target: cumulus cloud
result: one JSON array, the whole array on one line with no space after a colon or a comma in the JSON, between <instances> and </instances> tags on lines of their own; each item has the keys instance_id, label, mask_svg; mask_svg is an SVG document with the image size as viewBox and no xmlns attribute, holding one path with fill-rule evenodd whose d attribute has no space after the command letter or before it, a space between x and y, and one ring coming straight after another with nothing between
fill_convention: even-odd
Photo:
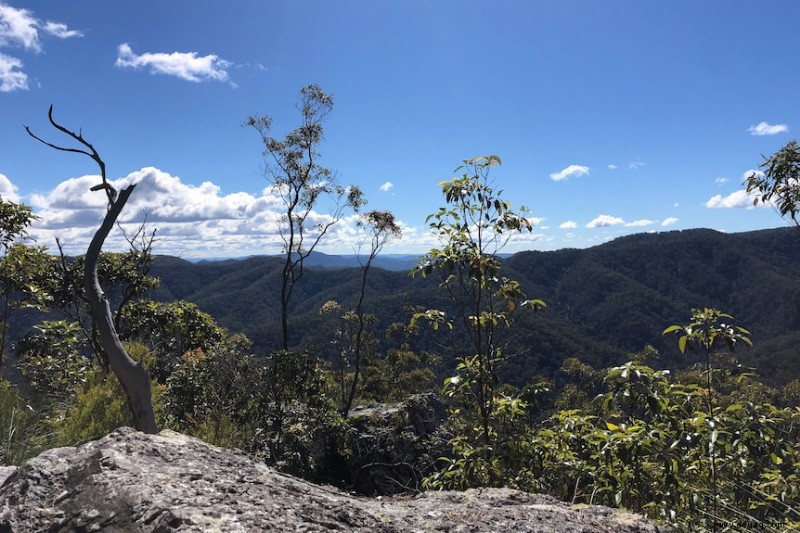
<instances>
[{"instance_id":1,"label":"cumulus cloud","mask_svg":"<svg viewBox=\"0 0 800 533\"><path fill-rule=\"evenodd\" d=\"M38 52L42 49L39 34L40 23L32 14L29 10L14 8L8 5L0 4L0 46L20 46L24 48Z\"/></svg>"},{"instance_id":2,"label":"cumulus cloud","mask_svg":"<svg viewBox=\"0 0 800 533\"><path fill-rule=\"evenodd\" d=\"M613 170L617 169L619 167L615 164L609 164L607 167L608 169Z\"/></svg>"},{"instance_id":3,"label":"cumulus cloud","mask_svg":"<svg viewBox=\"0 0 800 533\"><path fill-rule=\"evenodd\" d=\"M788 131L788 125L784 124L771 124L763 121L755 125L751 125L748 129L751 135L758 136L773 135Z\"/></svg>"},{"instance_id":4,"label":"cumulus cloud","mask_svg":"<svg viewBox=\"0 0 800 533\"><path fill-rule=\"evenodd\" d=\"M562 229L572 229L577 228L578 225L577 222L570 220L560 223L559 228Z\"/></svg>"},{"instance_id":5,"label":"cumulus cloud","mask_svg":"<svg viewBox=\"0 0 800 533\"><path fill-rule=\"evenodd\" d=\"M52 21L43 22L34 16L32 12L26 9L16 8L0 3L0 47L15 46L41 53L42 49L40 30L47 34L63 39L83 36L82 32L69 29L66 24Z\"/></svg>"},{"instance_id":6,"label":"cumulus cloud","mask_svg":"<svg viewBox=\"0 0 800 533\"><path fill-rule=\"evenodd\" d=\"M20 201L20 198L17 193L18 188L4 175L0 173L0 196L5 200L11 201L16 203Z\"/></svg>"},{"instance_id":7,"label":"cumulus cloud","mask_svg":"<svg viewBox=\"0 0 800 533\"><path fill-rule=\"evenodd\" d=\"M602 214L597 217L588 223L586 227L589 228L593 228L613 226L615 225L624 224L624 220L622 218L616 217L609 215Z\"/></svg>"},{"instance_id":8,"label":"cumulus cloud","mask_svg":"<svg viewBox=\"0 0 800 533\"><path fill-rule=\"evenodd\" d=\"M642 227L651 225L655 223L654 221L647 219L641 219L632 222L626 223L625 224L626 227Z\"/></svg>"},{"instance_id":9,"label":"cumulus cloud","mask_svg":"<svg viewBox=\"0 0 800 533\"><path fill-rule=\"evenodd\" d=\"M662 227L665 227L673 225L679 221L680 220L676 217L669 217L665 219L664 219L661 224Z\"/></svg>"},{"instance_id":10,"label":"cumulus cloud","mask_svg":"<svg viewBox=\"0 0 800 533\"><path fill-rule=\"evenodd\" d=\"M0 53L0 92L10 92L18 90L28 90L28 76L21 70L23 63L19 59Z\"/></svg>"},{"instance_id":11,"label":"cumulus cloud","mask_svg":"<svg viewBox=\"0 0 800 533\"><path fill-rule=\"evenodd\" d=\"M34 16L30 10L13 7L0 3L0 48L13 47L18 47L37 53L42 52L41 32L61 39L82 36L80 31L69 29L66 24L51 21L43 22ZM28 89L28 76L21 69L23 65L22 61L15 57L0 53L0 92L9 92Z\"/></svg>"},{"instance_id":12,"label":"cumulus cloud","mask_svg":"<svg viewBox=\"0 0 800 533\"><path fill-rule=\"evenodd\" d=\"M391 190L394 186L393 182L387 181L380 186L380 191L385 192L387 192Z\"/></svg>"},{"instance_id":13,"label":"cumulus cloud","mask_svg":"<svg viewBox=\"0 0 800 533\"><path fill-rule=\"evenodd\" d=\"M572 164L560 171L555 173L550 173L550 178L555 181L559 181L564 180L570 177L578 177L589 174L589 166L578 165Z\"/></svg>"},{"instance_id":14,"label":"cumulus cloud","mask_svg":"<svg viewBox=\"0 0 800 533\"><path fill-rule=\"evenodd\" d=\"M715 179L715 183L719 185L722 185L728 182L729 180L728 178L724 177L718 177Z\"/></svg>"},{"instance_id":15,"label":"cumulus cloud","mask_svg":"<svg viewBox=\"0 0 800 533\"><path fill-rule=\"evenodd\" d=\"M633 161L628 164L628 168L631 169L635 170L640 168L646 165L646 163L641 161L637 159L637 160Z\"/></svg>"},{"instance_id":16,"label":"cumulus cloud","mask_svg":"<svg viewBox=\"0 0 800 533\"><path fill-rule=\"evenodd\" d=\"M214 81L229 82L229 75L227 70L234 64L215 55L198 56L196 52L151 53L135 54L127 42L118 46L118 56L114 66L121 68L148 68L151 74L163 74L177 77L184 80L193 82Z\"/></svg>"},{"instance_id":17,"label":"cumulus cloud","mask_svg":"<svg viewBox=\"0 0 800 533\"><path fill-rule=\"evenodd\" d=\"M738 190L726 196L716 195L709 199L704 205L708 208L745 208L749 209L754 207L754 201L757 197L756 195L748 194L746 190Z\"/></svg>"},{"instance_id":18,"label":"cumulus cloud","mask_svg":"<svg viewBox=\"0 0 800 533\"><path fill-rule=\"evenodd\" d=\"M243 192L225 193L215 183L207 182L196 185L184 183L180 178L153 167L147 167L110 182L118 190L132 184L137 184L120 218L122 227L127 231L134 231L145 219L149 228L157 228L156 252L187 257L231 257L280 253L283 245L280 230L280 222L283 216L283 202L270 185L257 194ZM67 254L82 254L105 214L106 198L102 192L93 192L88 189L100 181L99 176L89 175L65 180L48 192L31 196L30 202L39 218L29 232L40 244L52 246L56 237L61 238ZM352 216L339 221L326 236L320 251L347 253L358 239L357 216ZM407 230L401 222L404 232L404 244L426 249L436 244L429 232ZM309 228L332 221L326 206L321 205L318 211L310 213L306 221ZM109 251L126 249L127 242L114 229L105 246ZM0 192L10 187L0 178Z\"/></svg>"},{"instance_id":19,"label":"cumulus cloud","mask_svg":"<svg viewBox=\"0 0 800 533\"><path fill-rule=\"evenodd\" d=\"M216 184L210 181L197 184L186 183L178 177L153 167L146 167L109 182L118 190L132 184L137 184L119 220L124 231L133 232L146 220L148 230L157 228L155 253L200 258L231 257L281 253L283 246L280 230L284 215L284 205L277 191L268 185L259 192L225 192ZM60 239L67 254L76 255L83 253L106 212L106 198L104 192L93 192L88 189L101 181L98 175L88 175L65 180L50 190L28 197L38 219L28 232L40 244L53 247L56 236ZM358 216L352 215L342 219L328 231L318 250L327 253L356 253L365 236L357 226ZM401 240L389 242L385 251L391 253L417 253L438 245L437 237L426 227L409 226L400 220L403 236ZM506 251L528 249L547 238L543 233L513 234ZM329 206L322 203L317 210L310 213L306 221L313 239L315 224L326 224L332 220L328 211ZM108 251L119 251L127 249L127 242L115 227L103 248ZM15 190L8 180L0 175L0 194ZM531 218L532 224L539 224L544 218Z\"/></svg>"}]
</instances>

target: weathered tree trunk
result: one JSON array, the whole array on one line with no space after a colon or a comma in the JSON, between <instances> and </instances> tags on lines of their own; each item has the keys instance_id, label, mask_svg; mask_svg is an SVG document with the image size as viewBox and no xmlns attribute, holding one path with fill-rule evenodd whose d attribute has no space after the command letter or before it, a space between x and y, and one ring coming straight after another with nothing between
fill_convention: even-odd
<instances>
[{"instance_id":1,"label":"weathered tree trunk","mask_svg":"<svg viewBox=\"0 0 800 533\"><path fill-rule=\"evenodd\" d=\"M121 192L116 200L111 203L102 224L95 234L87 250L84 271L84 286L90 305L93 319L98 330L102 347L106 354L110 368L118 379L125 392L135 428L140 431L153 434L158 432L153 411L149 377L146 370L138 363L131 359L125 350L115 329L109 302L100 285L97 273L97 264L103 244L133 190L136 185L130 185Z\"/></svg>"},{"instance_id":2,"label":"weathered tree trunk","mask_svg":"<svg viewBox=\"0 0 800 533\"><path fill-rule=\"evenodd\" d=\"M84 148L70 148L48 142L34 134L28 126L24 128L30 136L47 146L59 151L82 154L91 158L99 166L101 183L90 188L91 192L104 190L108 200L108 206L105 218L91 241L86 253L84 271L84 288L89 302L94 326L99 334L100 345L105 353L108 365L123 387L133 419L134 427L140 431L153 434L158 432L152 405L149 376L144 368L129 357L122 344L116 331L109 302L100 285L97 273L97 266L101 250L105 240L133 191L135 184L127 187L117 196L116 190L108 182L106 176L106 165L93 145L83 138L82 133L69 130L55 121L53 117L53 105L48 110L48 119L53 127L81 144Z\"/></svg>"}]
</instances>

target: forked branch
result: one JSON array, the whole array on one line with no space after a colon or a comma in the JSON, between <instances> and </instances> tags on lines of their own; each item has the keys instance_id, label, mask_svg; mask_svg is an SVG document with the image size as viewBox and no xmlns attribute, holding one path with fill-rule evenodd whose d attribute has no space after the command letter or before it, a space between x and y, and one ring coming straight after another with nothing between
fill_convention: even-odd
<instances>
[{"instance_id":1,"label":"forked branch","mask_svg":"<svg viewBox=\"0 0 800 533\"><path fill-rule=\"evenodd\" d=\"M116 200L117 194L116 190L108 183L106 175L106 165L93 145L84 139L81 131L76 133L57 123L53 117L53 107L51 103L48 113L49 121L53 127L70 137L85 147L87 149L72 148L58 145L49 142L41 138L32 132L30 128L26 125L24 127L27 133L33 138L47 146L56 150L61 151L82 154L91 158L99 166L102 183L94 186L90 190L94 191L105 189L107 195L110 209L112 203Z\"/></svg>"},{"instance_id":2,"label":"forked branch","mask_svg":"<svg viewBox=\"0 0 800 533\"><path fill-rule=\"evenodd\" d=\"M96 149L78 133L72 131L57 123L52 117L53 109L51 104L48 117L53 127L80 143L85 149L64 147L48 142L37 136L25 125L25 130L35 139L49 147L61 151L83 154L93 159L100 169L102 182L90 189L94 191L104 189L108 199L108 207L103 222L96 232L87 250L85 260L83 284L90 307L94 326L97 330L102 348L106 355L109 367L118 379L125 393L135 428L146 433L157 433L158 429L155 420L152 402L149 377L146 370L138 363L130 358L120 340L115 327L108 298L99 283L97 266L101 250L106 238L116 222L135 186L130 184L117 196L116 191L107 181L105 164Z\"/></svg>"}]
</instances>

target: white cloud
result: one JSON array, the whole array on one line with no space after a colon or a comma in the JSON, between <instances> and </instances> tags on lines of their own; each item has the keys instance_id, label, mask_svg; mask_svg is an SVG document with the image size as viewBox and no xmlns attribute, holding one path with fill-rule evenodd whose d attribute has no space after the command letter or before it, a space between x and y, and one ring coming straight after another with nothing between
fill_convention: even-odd
<instances>
[{"instance_id":1,"label":"white cloud","mask_svg":"<svg viewBox=\"0 0 800 533\"><path fill-rule=\"evenodd\" d=\"M766 122L762 121L756 125L752 125L747 129L752 135L757 136L772 135L788 131L788 125L784 124L777 124L771 125Z\"/></svg>"},{"instance_id":2,"label":"white cloud","mask_svg":"<svg viewBox=\"0 0 800 533\"><path fill-rule=\"evenodd\" d=\"M661 227L665 227L673 225L679 221L680 220L676 217L668 217L661 222Z\"/></svg>"},{"instance_id":3,"label":"white cloud","mask_svg":"<svg viewBox=\"0 0 800 533\"><path fill-rule=\"evenodd\" d=\"M42 50L38 30L40 26L40 22L35 18L29 10L15 8L0 3L0 46L21 46L26 49L32 50L38 52Z\"/></svg>"},{"instance_id":4,"label":"white cloud","mask_svg":"<svg viewBox=\"0 0 800 533\"><path fill-rule=\"evenodd\" d=\"M615 225L624 224L624 220L622 218L616 217L609 215L602 214L597 217L587 224L587 228L607 227Z\"/></svg>"},{"instance_id":5,"label":"white cloud","mask_svg":"<svg viewBox=\"0 0 800 533\"><path fill-rule=\"evenodd\" d=\"M19 69L24 65L19 59L0 53L0 92L10 92L18 90L28 90L28 76Z\"/></svg>"},{"instance_id":6,"label":"white cloud","mask_svg":"<svg viewBox=\"0 0 800 533\"><path fill-rule=\"evenodd\" d=\"M738 190L726 196L716 195L708 200L704 205L708 208L745 208L749 209L754 207L754 201L757 196L756 195L748 194L746 190Z\"/></svg>"},{"instance_id":7,"label":"white cloud","mask_svg":"<svg viewBox=\"0 0 800 533\"><path fill-rule=\"evenodd\" d=\"M44 23L35 17L30 10L16 8L0 3L0 48L11 47L19 47L39 54L43 49L39 31L61 38L77 37L82 36L81 32L69 29L66 24L50 21ZM0 53L0 92L11 92L19 90L25 90L29 88L27 74L21 70L23 64L21 60L15 57Z\"/></svg>"},{"instance_id":8,"label":"white cloud","mask_svg":"<svg viewBox=\"0 0 800 533\"><path fill-rule=\"evenodd\" d=\"M560 223L559 228L562 229L572 229L577 228L578 225L577 222L570 220Z\"/></svg>"},{"instance_id":9,"label":"white cloud","mask_svg":"<svg viewBox=\"0 0 800 533\"><path fill-rule=\"evenodd\" d=\"M555 173L550 173L550 178L555 181L560 181L566 179L570 177L578 177L589 174L589 166L578 165L572 164L560 171Z\"/></svg>"},{"instance_id":10,"label":"white cloud","mask_svg":"<svg viewBox=\"0 0 800 533\"><path fill-rule=\"evenodd\" d=\"M681 204L677 202L676 201L673 205L674 208L678 208L680 205Z\"/></svg>"},{"instance_id":11,"label":"white cloud","mask_svg":"<svg viewBox=\"0 0 800 533\"><path fill-rule=\"evenodd\" d=\"M46 32L58 38L64 39L83 36L83 32L76 30L70 30L66 24L51 21L47 21L42 28Z\"/></svg>"},{"instance_id":12,"label":"white cloud","mask_svg":"<svg viewBox=\"0 0 800 533\"><path fill-rule=\"evenodd\" d=\"M647 219L641 219L629 223L625 223L626 228L627 227L642 227L651 225L655 223L654 221Z\"/></svg>"},{"instance_id":13,"label":"white cloud","mask_svg":"<svg viewBox=\"0 0 800 533\"><path fill-rule=\"evenodd\" d=\"M380 186L380 191L385 192L387 192L391 190L394 186L392 182L388 181L387 181Z\"/></svg>"},{"instance_id":14,"label":"white cloud","mask_svg":"<svg viewBox=\"0 0 800 533\"><path fill-rule=\"evenodd\" d=\"M641 161L637 159L637 160L633 161L628 164L628 168L631 169L635 170L640 168L646 165L646 163Z\"/></svg>"},{"instance_id":15,"label":"white cloud","mask_svg":"<svg viewBox=\"0 0 800 533\"><path fill-rule=\"evenodd\" d=\"M20 201L20 198L17 193L18 188L4 175L0 173L0 196L5 200L15 202L15 203Z\"/></svg>"},{"instance_id":16,"label":"white cloud","mask_svg":"<svg viewBox=\"0 0 800 533\"><path fill-rule=\"evenodd\" d=\"M199 57L196 52L146 53L139 55L135 54L127 43L123 43L118 48L118 56L114 66L122 68L148 68L152 74L162 74L174 76L187 81L198 82L212 80L216 81L229 82L229 76L227 70L234 64L213 54Z\"/></svg>"},{"instance_id":17,"label":"white cloud","mask_svg":"<svg viewBox=\"0 0 800 533\"><path fill-rule=\"evenodd\" d=\"M219 186L211 182L194 185L185 183L179 178L153 167L147 167L110 182L118 190L135 183L136 187L120 218L122 226L129 231L136 229L146 218L148 228L157 228L157 253L193 257L231 257L280 253L283 245L279 230L284 206L280 198L268 185L258 195L244 192L223 193ZM32 196L30 202L40 219L33 224L30 233L40 244L53 246L55 236L61 238L67 254L83 254L105 212L106 198L102 192L92 192L88 189L100 181L100 177L91 175L64 180L49 192ZM344 253L351 250L358 235L355 215L339 221L323 240L321 251ZM425 249L435 245L435 238L428 232L407 231L401 223L405 233L412 238L403 240L404 245ZM321 205L318 211L310 213L307 222L309 228L331 221L325 206ZM115 229L107 240L105 248L110 251L126 249L126 242ZM0 179L0 192L5 186Z\"/></svg>"},{"instance_id":18,"label":"white cloud","mask_svg":"<svg viewBox=\"0 0 800 533\"><path fill-rule=\"evenodd\" d=\"M607 167L608 169L613 170L617 169L619 167L615 164L609 164Z\"/></svg>"},{"instance_id":19,"label":"white cloud","mask_svg":"<svg viewBox=\"0 0 800 533\"><path fill-rule=\"evenodd\" d=\"M721 185L726 183L730 180L728 178L724 177L718 177L715 179L715 183L719 185Z\"/></svg>"},{"instance_id":20,"label":"white cloud","mask_svg":"<svg viewBox=\"0 0 800 533\"><path fill-rule=\"evenodd\" d=\"M4 4L0 4L0 47L19 46L27 50L42 52L42 46L40 36L40 30L59 38L79 37L83 35L80 31L70 30L66 24L50 21L44 23L40 20L33 16L32 12L26 9L15 8Z\"/></svg>"}]
</instances>

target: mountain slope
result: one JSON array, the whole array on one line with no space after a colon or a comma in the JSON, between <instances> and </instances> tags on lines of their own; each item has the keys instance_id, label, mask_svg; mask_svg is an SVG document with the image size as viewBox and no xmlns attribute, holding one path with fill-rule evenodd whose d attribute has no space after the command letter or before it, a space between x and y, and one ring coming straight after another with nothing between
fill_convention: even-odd
<instances>
[{"instance_id":1,"label":"mountain slope","mask_svg":"<svg viewBox=\"0 0 800 533\"><path fill-rule=\"evenodd\" d=\"M547 310L520 318L510 339L514 355L508 367L508 378L521 383L538 373L556 371L565 357L576 356L599 367L618 363L650 343L661 350L664 365L675 366L692 361L678 354L674 339L660 336L666 325L688 322L691 307L715 307L736 316L738 323L752 330L756 348L739 352L741 360L754 364L769 382L782 382L800 375L800 361L796 348L800 335L800 233L794 227L737 234L723 234L709 229L627 236L590 249L519 253L504 259L504 274L520 281L527 295L547 301ZM158 258L151 271L162 279L162 287L153 295L160 299L184 298L196 303L229 329L247 333L260 351L278 346L278 292L280 288L280 259L273 257L255 257L244 260L194 264L170 258ZM296 288L292 312L292 342L298 346L312 344L323 352L329 344L335 324L331 317L321 317L318 312L324 301L337 300L344 310L354 307L360 284L361 269L310 268ZM433 280L412 279L407 273L374 269L370 274L365 311L377 314L379 331L394 321L408 322L408 306L447 308L447 302ZM438 333L421 338L418 349L435 349L448 359L464 352L463 336Z\"/></svg>"}]
</instances>

